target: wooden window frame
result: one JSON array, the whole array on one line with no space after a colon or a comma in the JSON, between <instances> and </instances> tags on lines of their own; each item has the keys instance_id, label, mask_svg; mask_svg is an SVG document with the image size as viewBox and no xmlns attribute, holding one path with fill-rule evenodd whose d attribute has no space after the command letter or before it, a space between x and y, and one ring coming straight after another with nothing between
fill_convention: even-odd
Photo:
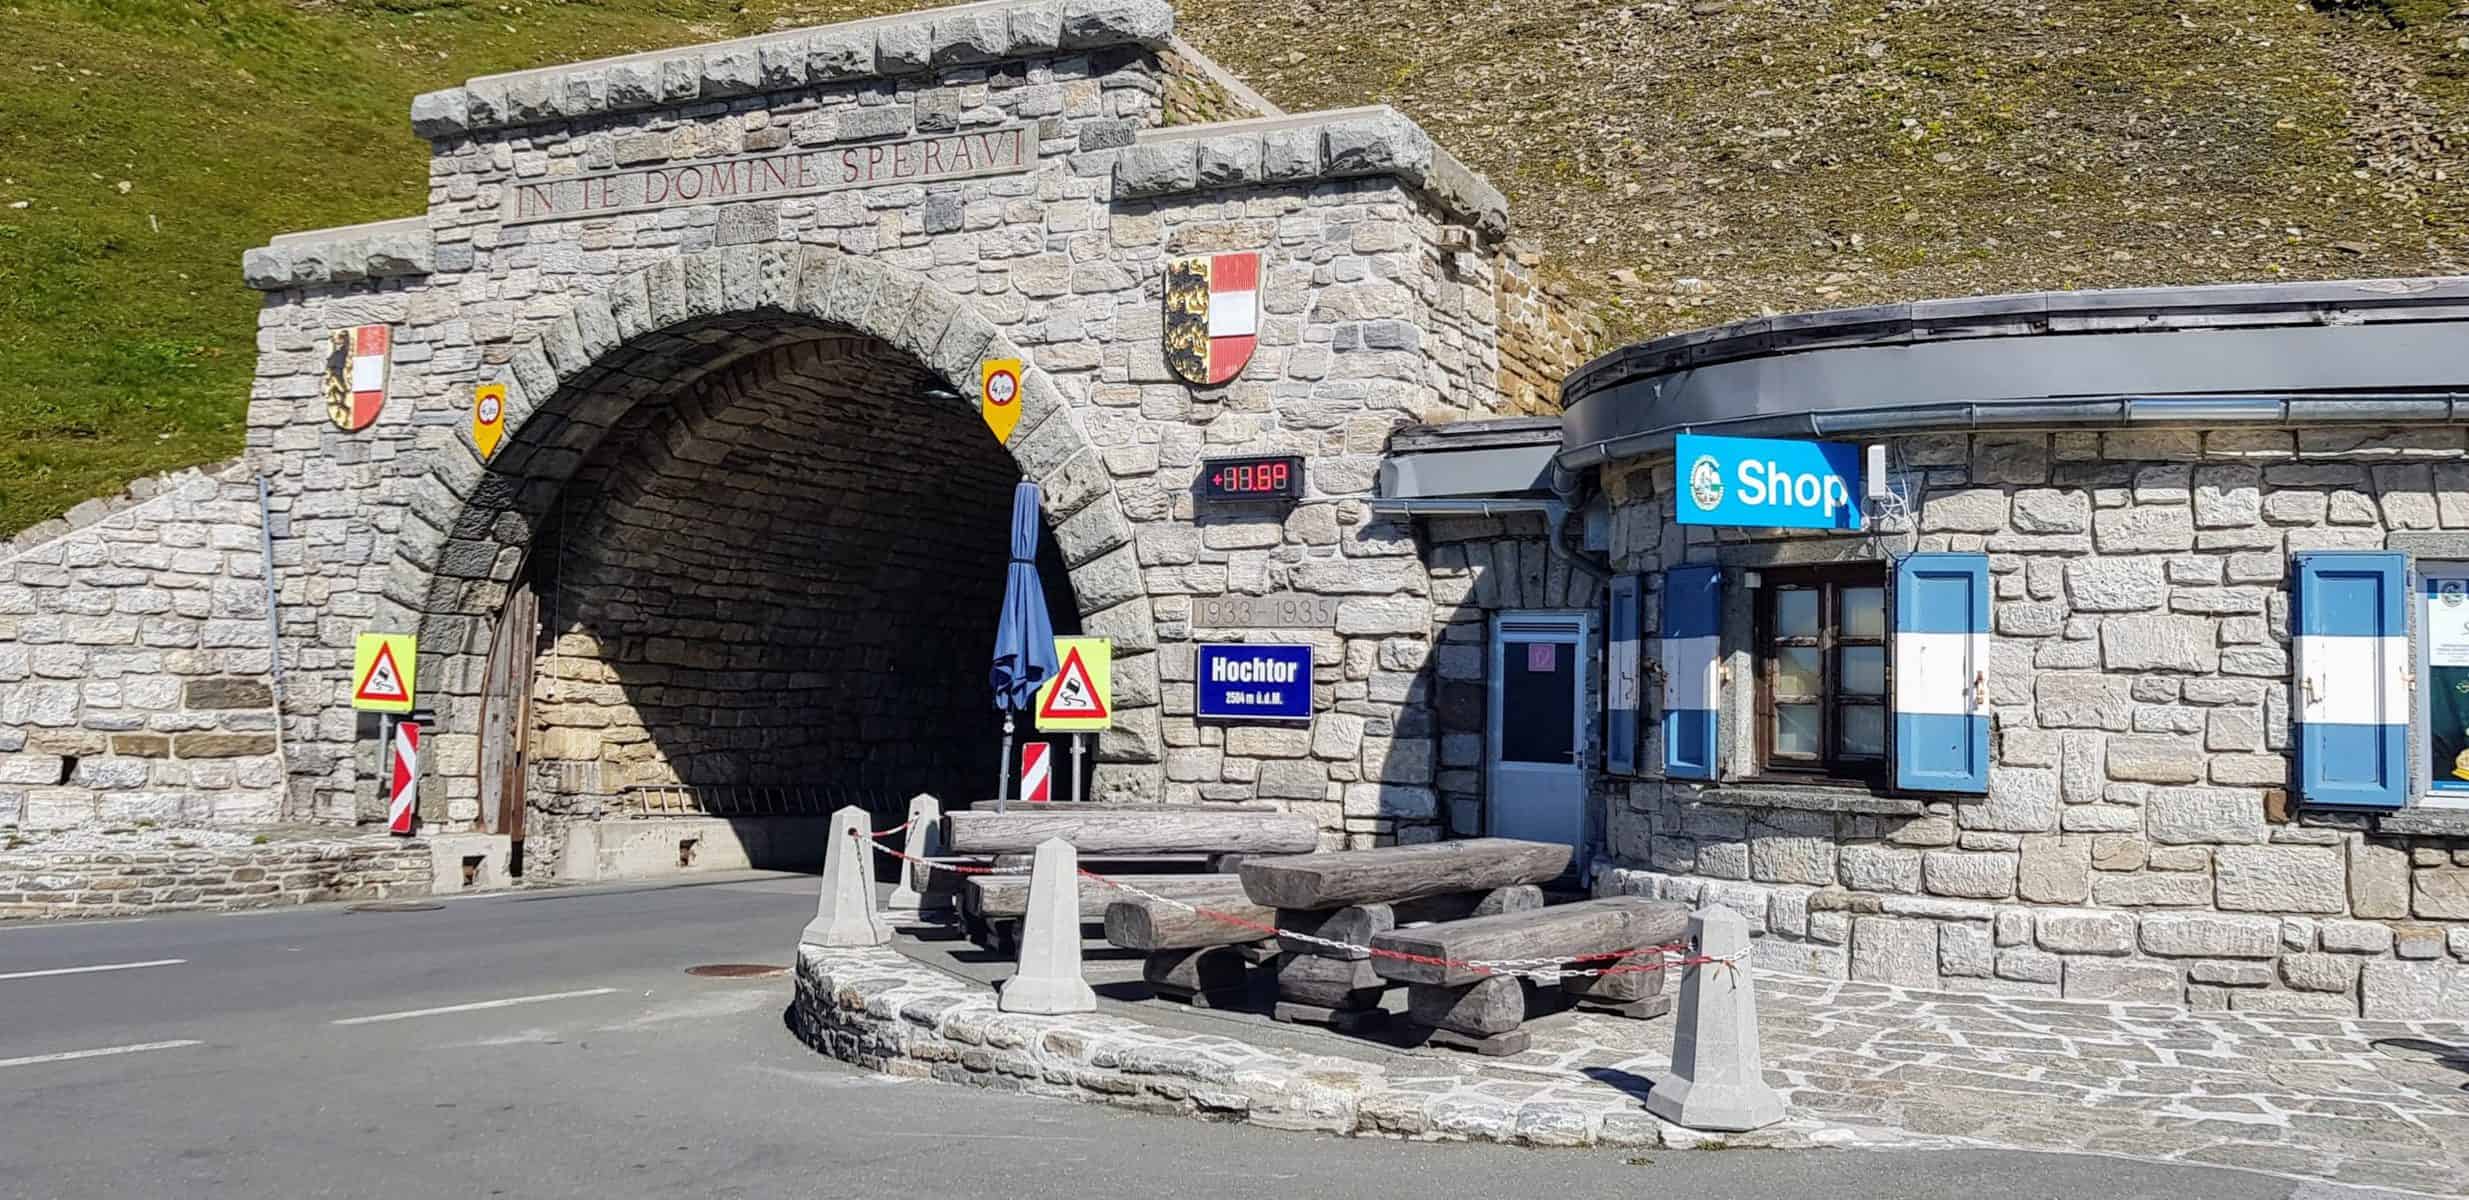
<instances>
[{"instance_id":1,"label":"wooden window frame","mask_svg":"<svg viewBox=\"0 0 2469 1200\"><path fill-rule=\"evenodd\" d=\"M1881 563L1859 563L1832 566L1767 570L1753 595L1752 646L1755 685L1754 710L1756 725L1754 783L1813 784L1881 790L1887 787L1893 760L1892 665L1892 603L1889 580ZM1776 612L1780 592L1811 588L1819 590L1819 617L1817 638L1794 644L1812 646L1819 651L1819 756L1814 759L1778 758L1775 747L1777 655ZM1875 759L1846 759L1837 747L1842 708L1867 699L1866 692L1848 703L1840 687L1842 650L1846 647L1878 647L1882 661L1882 686L1875 699L1882 719L1881 752ZM1876 638L1846 638L1842 633L1842 591L1848 588L1877 588L1881 595L1881 630Z\"/></svg>"}]
</instances>

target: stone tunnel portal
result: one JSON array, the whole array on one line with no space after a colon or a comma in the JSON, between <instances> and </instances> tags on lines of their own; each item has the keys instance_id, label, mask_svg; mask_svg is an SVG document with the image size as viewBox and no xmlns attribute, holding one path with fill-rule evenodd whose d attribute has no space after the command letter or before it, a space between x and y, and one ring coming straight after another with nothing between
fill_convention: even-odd
<instances>
[{"instance_id":1,"label":"stone tunnel portal","mask_svg":"<svg viewBox=\"0 0 2469 1200\"><path fill-rule=\"evenodd\" d=\"M532 869L552 867L564 821L695 803L716 812L867 800L883 806L917 791L979 799L991 785L1000 729L986 683L1006 567L1016 463L942 377L878 338L817 326L783 327L741 320L711 324L677 335L721 349L711 366L632 407L584 457L540 521L510 610L535 609L531 647L522 828ZM1058 632L1075 631L1078 616L1065 567L1051 535L1041 538L1041 572Z\"/></svg>"}]
</instances>

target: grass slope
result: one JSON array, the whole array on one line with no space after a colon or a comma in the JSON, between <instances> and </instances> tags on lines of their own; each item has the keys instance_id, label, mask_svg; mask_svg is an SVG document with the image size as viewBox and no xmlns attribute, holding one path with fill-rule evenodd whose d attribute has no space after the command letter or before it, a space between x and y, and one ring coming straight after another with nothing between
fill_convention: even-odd
<instances>
[{"instance_id":1,"label":"grass slope","mask_svg":"<svg viewBox=\"0 0 2469 1200\"><path fill-rule=\"evenodd\" d=\"M1291 109L1394 102L1511 193L1521 232L1537 237L1623 338L1787 309L2000 290L2463 270L2469 241L2469 10L2447 0L1459 0L1180 0L1185 35ZM407 131L408 97L478 74L903 10L914 0L617 0L508 4L460 0L19 0L2 4L10 46L0 57L0 532L22 528L147 473L226 456L240 448L259 298L238 283L239 253L275 233L417 213L425 199L424 146Z\"/></svg>"}]
</instances>

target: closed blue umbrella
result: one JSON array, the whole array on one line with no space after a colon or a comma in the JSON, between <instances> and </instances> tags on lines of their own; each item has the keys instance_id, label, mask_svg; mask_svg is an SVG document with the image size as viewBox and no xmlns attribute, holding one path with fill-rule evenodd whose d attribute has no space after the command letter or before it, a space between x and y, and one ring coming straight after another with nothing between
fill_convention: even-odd
<instances>
[{"instance_id":1,"label":"closed blue umbrella","mask_svg":"<svg viewBox=\"0 0 2469 1200\"><path fill-rule=\"evenodd\" d=\"M1030 709L1042 684L1058 669L1053 650L1053 630L1036 564L1040 523L1040 489L1035 482L1023 481L1016 486L1012 513L1010 557L990 676L995 707L1004 714L1003 746L998 766L998 810L1008 802L1015 712Z\"/></svg>"}]
</instances>

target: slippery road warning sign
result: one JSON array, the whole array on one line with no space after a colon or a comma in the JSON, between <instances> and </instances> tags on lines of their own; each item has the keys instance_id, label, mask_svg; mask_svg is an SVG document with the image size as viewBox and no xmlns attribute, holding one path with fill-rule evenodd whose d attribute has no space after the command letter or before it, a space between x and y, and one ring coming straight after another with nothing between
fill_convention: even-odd
<instances>
[{"instance_id":1,"label":"slippery road warning sign","mask_svg":"<svg viewBox=\"0 0 2469 1200\"><path fill-rule=\"evenodd\" d=\"M356 641L352 702L355 710L406 713L414 708L416 657L416 638L411 635L362 633Z\"/></svg>"},{"instance_id":2,"label":"slippery road warning sign","mask_svg":"<svg viewBox=\"0 0 2469 1200\"><path fill-rule=\"evenodd\" d=\"M1111 727L1111 643L1108 639L1058 638L1055 642L1057 657L1062 663L1055 676L1041 689L1036 710L1036 728L1046 731L1103 731Z\"/></svg>"}]
</instances>

